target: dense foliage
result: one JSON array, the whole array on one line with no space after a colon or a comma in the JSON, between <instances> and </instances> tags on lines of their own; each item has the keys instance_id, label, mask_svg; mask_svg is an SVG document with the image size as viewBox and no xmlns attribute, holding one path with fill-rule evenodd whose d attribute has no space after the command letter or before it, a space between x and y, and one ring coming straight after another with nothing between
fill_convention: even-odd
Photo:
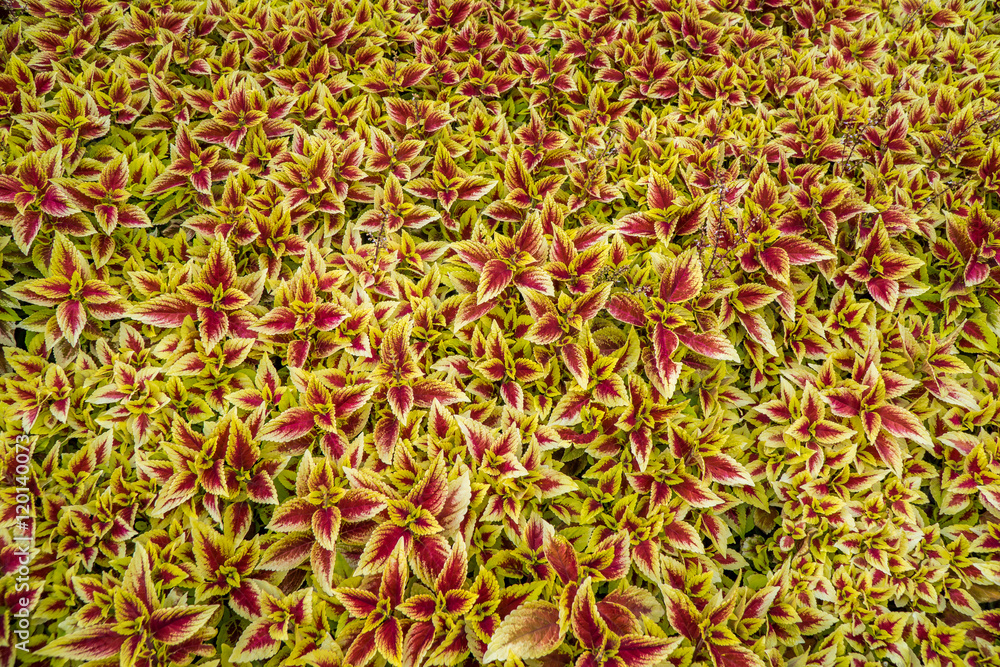
<instances>
[{"instance_id":1,"label":"dense foliage","mask_svg":"<svg viewBox=\"0 0 1000 667\"><path fill-rule=\"evenodd\" d=\"M1000 201L1000 20L985 0L202 0L5 0L0 8L0 343L0 417L4 438L0 459L0 666L86 662L96 667L451 665L802 667L1000 665Z\"/></svg>"}]
</instances>

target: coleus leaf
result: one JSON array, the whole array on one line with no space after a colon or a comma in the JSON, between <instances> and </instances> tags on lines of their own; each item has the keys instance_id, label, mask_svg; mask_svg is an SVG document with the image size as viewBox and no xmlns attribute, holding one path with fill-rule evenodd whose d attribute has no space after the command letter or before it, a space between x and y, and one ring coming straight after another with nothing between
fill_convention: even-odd
<instances>
[{"instance_id":1,"label":"coleus leaf","mask_svg":"<svg viewBox=\"0 0 1000 667\"><path fill-rule=\"evenodd\" d=\"M689 249L673 260L668 261L659 286L659 298L670 303L682 303L693 298L701 291L703 284L703 274L701 262L694 249Z\"/></svg>"},{"instance_id":2,"label":"coleus leaf","mask_svg":"<svg viewBox=\"0 0 1000 667\"><path fill-rule=\"evenodd\" d=\"M54 658L64 658L76 660L94 660L113 657L118 655L127 636L117 633L112 624L103 624L85 628L72 634L56 639L40 649L39 654Z\"/></svg>"},{"instance_id":3,"label":"coleus leaf","mask_svg":"<svg viewBox=\"0 0 1000 667\"><path fill-rule=\"evenodd\" d=\"M560 612L554 604L542 601L525 602L512 612L500 625L492 636L483 659L484 663L507 660L508 655L513 654L522 659L541 658L555 650L561 643L566 630L560 620Z\"/></svg>"}]
</instances>

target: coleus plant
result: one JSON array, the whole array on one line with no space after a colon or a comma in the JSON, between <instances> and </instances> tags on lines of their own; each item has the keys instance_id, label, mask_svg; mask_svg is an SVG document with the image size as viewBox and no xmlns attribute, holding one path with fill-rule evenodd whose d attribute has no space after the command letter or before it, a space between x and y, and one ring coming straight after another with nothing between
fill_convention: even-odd
<instances>
[{"instance_id":1,"label":"coleus plant","mask_svg":"<svg viewBox=\"0 0 1000 667\"><path fill-rule=\"evenodd\" d=\"M0 202L3 206L0 210L5 224L11 227L13 240L24 253L28 252L40 232L45 230L80 236L85 236L93 232L93 225L72 206L54 181L65 173L62 147L58 145L44 152L30 152L20 161L16 169L0 176Z\"/></svg>"},{"instance_id":2,"label":"coleus plant","mask_svg":"<svg viewBox=\"0 0 1000 667\"><path fill-rule=\"evenodd\" d=\"M98 659L116 658L121 665L152 665L167 661L184 661L203 651L206 641L215 634L215 629L206 625L217 611L217 606L195 605L163 605L152 575L149 555L141 545L136 545L135 553L121 581L103 591L105 597L114 601L114 608L109 618L103 619L98 608L96 591L83 586L83 599L90 603L90 619L81 618L76 631L50 643L41 650L43 654L53 658Z\"/></svg>"},{"instance_id":3,"label":"coleus plant","mask_svg":"<svg viewBox=\"0 0 1000 667\"><path fill-rule=\"evenodd\" d=\"M91 318L104 321L120 319L125 316L127 310L120 292L99 277L79 249L63 235L57 234L53 243L46 277L27 280L7 288L7 293L24 303L40 306L45 310L35 310L29 317L35 329L44 333L47 344L50 348L62 339L75 348L85 330L98 331L97 327L90 322Z\"/></svg>"},{"instance_id":4,"label":"coleus plant","mask_svg":"<svg viewBox=\"0 0 1000 667\"><path fill-rule=\"evenodd\" d=\"M503 664L542 667L986 666L1000 662L1000 216L1000 101L996 3L947 0L820 2L361 0L315 1L27 0L0 3L0 227L0 477L0 665L341 667Z\"/></svg>"}]
</instances>

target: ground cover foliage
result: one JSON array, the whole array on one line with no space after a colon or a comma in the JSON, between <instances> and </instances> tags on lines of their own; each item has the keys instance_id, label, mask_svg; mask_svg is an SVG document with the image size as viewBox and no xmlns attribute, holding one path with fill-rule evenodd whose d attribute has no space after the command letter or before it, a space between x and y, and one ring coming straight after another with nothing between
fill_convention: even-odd
<instances>
[{"instance_id":1,"label":"ground cover foliage","mask_svg":"<svg viewBox=\"0 0 1000 667\"><path fill-rule=\"evenodd\" d=\"M3 511L0 515L0 663L109 666L570 665L581 667L1000 665L1000 462L998 448L1000 249L1000 27L993 2L830 0L337 0L331 1L7 0L0 9L0 306ZM33 536L29 564L17 549Z\"/></svg>"}]
</instances>

